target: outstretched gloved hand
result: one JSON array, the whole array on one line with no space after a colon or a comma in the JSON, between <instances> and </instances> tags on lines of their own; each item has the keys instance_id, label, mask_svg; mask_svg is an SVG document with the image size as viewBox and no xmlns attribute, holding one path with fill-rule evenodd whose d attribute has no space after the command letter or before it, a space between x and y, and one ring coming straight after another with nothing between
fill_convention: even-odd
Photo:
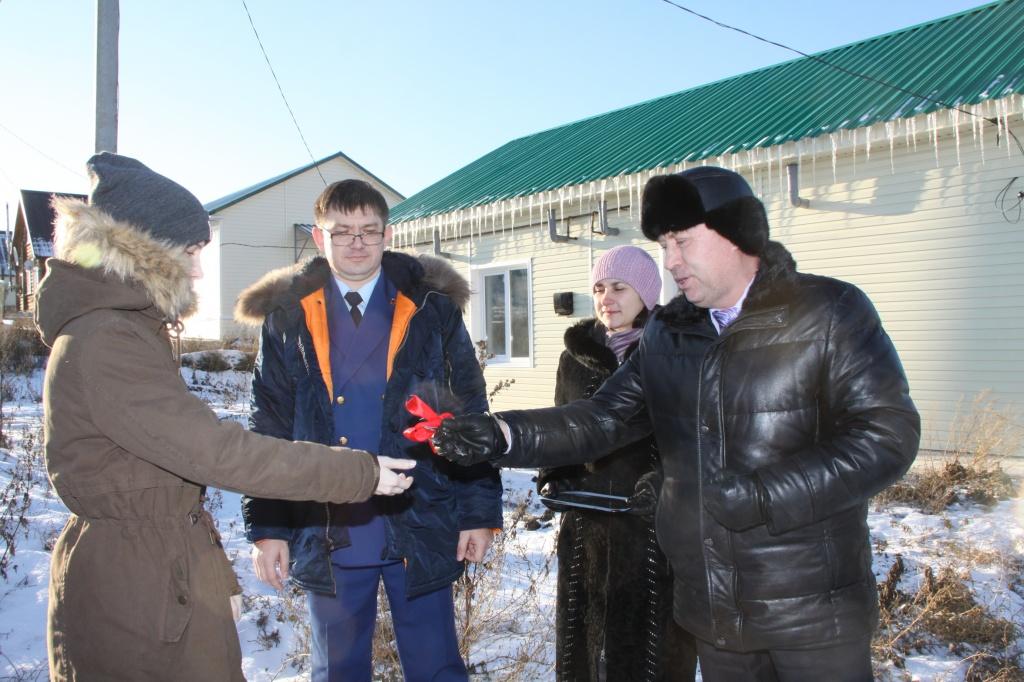
<instances>
[{"instance_id":1,"label":"outstretched gloved hand","mask_svg":"<svg viewBox=\"0 0 1024 682\"><path fill-rule=\"evenodd\" d=\"M467 466L483 462L492 462L502 457L508 448L507 441L502 431L499 421L491 415L485 413L468 415L444 419L434 433L432 440L436 453L457 464Z\"/></svg>"},{"instance_id":2,"label":"outstretched gloved hand","mask_svg":"<svg viewBox=\"0 0 1024 682\"><path fill-rule=\"evenodd\" d=\"M703 484L703 503L706 510L722 525L734 531L742 531L762 524L767 521L766 506L766 495L762 485L756 474L737 474L732 471L724 470L716 473Z\"/></svg>"}]
</instances>

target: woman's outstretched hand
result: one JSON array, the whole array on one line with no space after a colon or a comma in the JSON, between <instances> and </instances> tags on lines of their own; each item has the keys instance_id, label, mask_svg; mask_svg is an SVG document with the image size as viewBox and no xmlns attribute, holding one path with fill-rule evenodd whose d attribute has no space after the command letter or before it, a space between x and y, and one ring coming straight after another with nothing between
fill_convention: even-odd
<instances>
[{"instance_id":1,"label":"woman's outstretched hand","mask_svg":"<svg viewBox=\"0 0 1024 682\"><path fill-rule=\"evenodd\" d=\"M374 494L381 495L393 495L401 493L408 489L413 481L412 476L406 475L403 471L410 470L416 466L416 461L411 459L400 459L383 456L377 456L380 471L378 484Z\"/></svg>"}]
</instances>

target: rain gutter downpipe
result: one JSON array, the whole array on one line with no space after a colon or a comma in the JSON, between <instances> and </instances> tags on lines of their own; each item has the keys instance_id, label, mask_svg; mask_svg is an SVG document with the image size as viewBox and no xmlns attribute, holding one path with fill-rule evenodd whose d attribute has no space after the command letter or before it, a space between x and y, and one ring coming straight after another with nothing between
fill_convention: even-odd
<instances>
[{"instance_id":1,"label":"rain gutter downpipe","mask_svg":"<svg viewBox=\"0 0 1024 682\"><path fill-rule=\"evenodd\" d=\"M791 206L798 207L809 208L809 200L799 197L799 180L798 169L799 167L797 163L789 163L787 167L789 187L789 195Z\"/></svg>"}]
</instances>

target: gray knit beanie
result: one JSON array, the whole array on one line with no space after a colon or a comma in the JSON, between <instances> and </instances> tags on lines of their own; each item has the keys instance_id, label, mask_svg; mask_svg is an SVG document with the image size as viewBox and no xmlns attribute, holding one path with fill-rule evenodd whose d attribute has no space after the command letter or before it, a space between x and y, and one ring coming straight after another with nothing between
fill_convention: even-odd
<instances>
[{"instance_id":1,"label":"gray knit beanie","mask_svg":"<svg viewBox=\"0 0 1024 682\"><path fill-rule=\"evenodd\" d=\"M186 247L210 241L209 215L195 196L179 184L153 171L135 159L103 151L89 159L87 166L92 183L88 204L101 209L115 219L127 223L159 240Z\"/></svg>"},{"instance_id":2,"label":"gray knit beanie","mask_svg":"<svg viewBox=\"0 0 1024 682\"><path fill-rule=\"evenodd\" d=\"M647 309L651 310L657 304L661 289L661 280L658 266L650 255L641 248L631 245L621 245L613 248L603 254L594 265L591 275L591 286L606 278L618 279L630 285L638 294Z\"/></svg>"}]
</instances>

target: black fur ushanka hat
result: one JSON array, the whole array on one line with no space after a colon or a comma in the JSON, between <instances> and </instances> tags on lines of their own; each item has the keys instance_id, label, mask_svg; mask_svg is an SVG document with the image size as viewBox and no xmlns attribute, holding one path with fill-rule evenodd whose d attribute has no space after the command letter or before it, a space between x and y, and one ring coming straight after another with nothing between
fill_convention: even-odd
<instances>
[{"instance_id":1,"label":"black fur ushanka hat","mask_svg":"<svg viewBox=\"0 0 1024 682\"><path fill-rule=\"evenodd\" d=\"M683 231L702 222L736 245L742 251L751 255L760 255L769 241L769 228L764 207L761 201L755 197L749 185L741 175L727 169L710 166L702 166L674 174L652 177L645 186L642 199L641 227L644 235L654 241L667 232Z\"/></svg>"}]
</instances>

